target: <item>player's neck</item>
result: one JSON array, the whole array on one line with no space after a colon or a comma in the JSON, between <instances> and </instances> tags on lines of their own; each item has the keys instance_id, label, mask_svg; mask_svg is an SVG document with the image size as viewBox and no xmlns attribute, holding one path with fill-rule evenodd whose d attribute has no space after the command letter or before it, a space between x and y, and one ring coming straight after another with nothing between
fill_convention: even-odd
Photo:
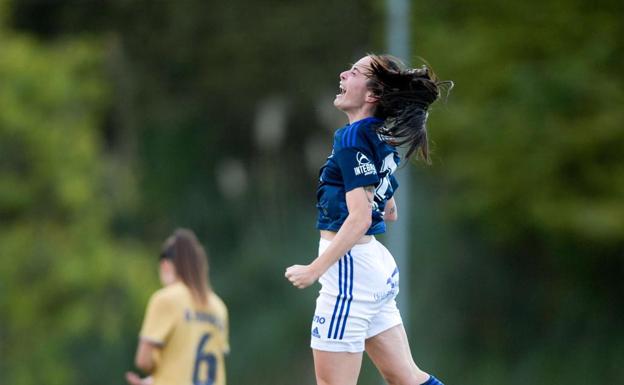
<instances>
[{"instance_id":1,"label":"player's neck","mask_svg":"<svg viewBox=\"0 0 624 385\"><path fill-rule=\"evenodd\" d=\"M164 287L168 287L173 285L179 282L181 282L179 278L176 276L175 278L171 278L171 279L164 282L162 282L163 286Z\"/></svg>"},{"instance_id":2,"label":"player's neck","mask_svg":"<svg viewBox=\"0 0 624 385\"><path fill-rule=\"evenodd\" d=\"M350 111L345 111L349 121L349 124L353 124L353 123L366 118L374 116L374 111L369 108L361 108L356 110Z\"/></svg>"},{"instance_id":3,"label":"player's neck","mask_svg":"<svg viewBox=\"0 0 624 385\"><path fill-rule=\"evenodd\" d=\"M355 122L362 120L366 118L373 117L373 114L367 113L369 114L360 114L348 115L349 124L353 124Z\"/></svg>"}]
</instances>

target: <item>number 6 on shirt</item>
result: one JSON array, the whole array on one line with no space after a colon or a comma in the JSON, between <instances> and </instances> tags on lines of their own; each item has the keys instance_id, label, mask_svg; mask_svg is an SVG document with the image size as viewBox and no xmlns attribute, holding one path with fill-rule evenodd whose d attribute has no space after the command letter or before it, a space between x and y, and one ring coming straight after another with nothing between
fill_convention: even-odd
<instances>
[{"instance_id":1,"label":"number 6 on shirt","mask_svg":"<svg viewBox=\"0 0 624 385\"><path fill-rule=\"evenodd\" d=\"M211 385L214 383L216 376L216 368L217 364L215 355L211 353L204 353L204 347L211 337L210 333L205 333L202 337L198 345L197 350L193 373L193 385Z\"/></svg>"}]
</instances>

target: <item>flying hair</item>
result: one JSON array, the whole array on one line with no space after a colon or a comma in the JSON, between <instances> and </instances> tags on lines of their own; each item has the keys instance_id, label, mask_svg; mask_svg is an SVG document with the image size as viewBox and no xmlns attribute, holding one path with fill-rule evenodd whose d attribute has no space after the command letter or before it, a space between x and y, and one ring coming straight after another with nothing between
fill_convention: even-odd
<instances>
[{"instance_id":1,"label":"flying hair","mask_svg":"<svg viewBox=\"0 0 624 385\"><path fill-rule=\"evenodd\" d=\"M390 55L384 55L368 54L371 59L368 87L378 99L375 116L385 121L376 130L386 142L394 146L406 145L407 149L405 157L409 158L415 151L425 162L429 163L428 137L426 125L429 107L440 98L441 90L446 90L447 95L455 84L451 81L440 81L428 65L423 65L418 68L409 68L399 59Z\"/></svg>"}]
</instances>

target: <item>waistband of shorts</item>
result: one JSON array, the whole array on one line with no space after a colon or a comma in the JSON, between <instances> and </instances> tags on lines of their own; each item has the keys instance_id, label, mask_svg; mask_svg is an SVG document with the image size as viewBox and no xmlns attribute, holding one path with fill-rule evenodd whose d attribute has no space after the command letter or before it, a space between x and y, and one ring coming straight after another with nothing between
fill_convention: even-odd
<instances>
[{"instance_id":1,"label":"waistband of shorts","mask_svg":"<svg viewBox=\"0 0 624 385\"><path fill-rule=\"evenodd\" d=\"M371 235L371 238L369 242L365 243L355 244L352 248L352 250L358 248L367 247L376 243L377 241L376 237L373 235ZM331 242L331 240L329 240L319 237L319 247L324 246L328 246Z\"/></svg>"}]
</instances>

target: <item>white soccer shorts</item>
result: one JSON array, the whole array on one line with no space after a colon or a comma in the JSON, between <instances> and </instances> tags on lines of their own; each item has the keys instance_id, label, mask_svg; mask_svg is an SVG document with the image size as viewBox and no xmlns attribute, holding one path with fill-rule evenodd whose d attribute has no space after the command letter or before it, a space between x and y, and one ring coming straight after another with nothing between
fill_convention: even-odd
<instances>
[{"instance_id":1,"label":"white soccer shorts","mask_svg":"<svg viewBox=\"0 0 624 385\"><path fill-rule=\"evenodd\" d=\"M369 243L356 245L344 256L322 275L319 280L322 286L316 302L316 308L312 322L311 335L311 347L317 350L335 352L361 352L365 350L365 340L403 322L394 299L399 291L399 274L397 266L391 253L373 237ZM319 243L319 255L326 249L330 241L321 239Z\"/></svg>"}]
</instances>

